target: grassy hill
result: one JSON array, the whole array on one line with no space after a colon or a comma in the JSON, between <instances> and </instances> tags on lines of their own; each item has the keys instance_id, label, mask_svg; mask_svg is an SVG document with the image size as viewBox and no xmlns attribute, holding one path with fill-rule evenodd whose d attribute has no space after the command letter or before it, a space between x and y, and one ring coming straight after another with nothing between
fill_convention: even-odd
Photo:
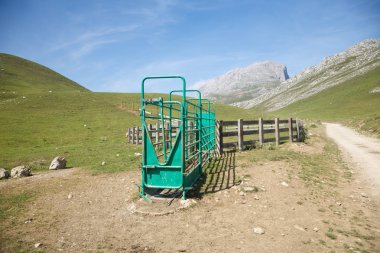
<instances>
[{"instance_id":1,"label":"grassy hill","mask_svg":"<svg viewBox=\"0 0 380 253\"><path fill-rule=\"evenodd\" d=\"M53 92L60 91L58 92L66 91L64 92L73 91L88 91L87 89L74 82L52 70L34 62L12 55L0 53L0 92L8 95L21 92L25 94L27 93L46 92L52 91Z\"/></svg>"},{"instance_id":2,"label":"grassy hill","mask_svg":"<svg viewBox=\"0 0 380 253\"><path fill-rule=\"evenodd\" d=\"M285 108L273 113L278 116L291 115L307 119L342 122L375 135L380 136L380 93L370 93L376 87L380 87L380 66L371 71L351 79L337 86L330 88L304 100L296 102Z\"/></svg>"},{"instance_id":3,"label":"grassy hill","mask_svg":"<svg viewBox=\"0 0 380 253\"><path fill-rule=\"evenodd\" d=\"M128 127L140 125L140 119L136 114L140 94L120 93L95 93L88 90L68 79L38 64L13 56L0 54L0 116L1 120L0 129L0 166L8 169L21 164L31 164L34 170L39 169L46 170L54 156L63 155L68 159L68 166L76 166L87 167L95 171L118 171L136 168L140 162L141 157L135 157L133 153L140 152L142 147L126 143L125 133ZM224 119L251 118L251 112L230 106L216 104L217 118ZM107 163L103 166L101 165L103 161ZM134 106L135 111L131 111Z\"/></svg>"}]
</instances>

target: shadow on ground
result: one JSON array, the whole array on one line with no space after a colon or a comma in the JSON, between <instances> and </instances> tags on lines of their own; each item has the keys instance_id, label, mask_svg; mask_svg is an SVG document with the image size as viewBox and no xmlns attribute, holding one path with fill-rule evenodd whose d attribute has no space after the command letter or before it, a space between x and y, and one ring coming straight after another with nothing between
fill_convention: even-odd
<instances>
[{"instance_id":1,"label":"shadow on ground","mask_svg":"<svg viewBox=\"0 0 380 253\"><path fill-rule=\"evenodd\" d=\"M202 198L205 194L214 193L223 190L228 189L240 183L236 178L236 160L235 151L227 151L218 157L214 157L209 163L205 169L203 174L198 181L194 186L192 190L188 192L187 196L191 198Z\"/></svg>"}]
</instances>

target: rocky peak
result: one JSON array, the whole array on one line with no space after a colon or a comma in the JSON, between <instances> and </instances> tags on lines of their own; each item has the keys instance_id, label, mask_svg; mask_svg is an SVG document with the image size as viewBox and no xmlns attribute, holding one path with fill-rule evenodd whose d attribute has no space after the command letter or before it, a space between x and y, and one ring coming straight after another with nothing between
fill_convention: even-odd
<instances>
[{"instance_id":1,"label":"rocky peak","mask_svg":"<svg viewBox=\"0 0 380 253\"><path fill-rule=\"evenodd\" d=\"M261 95L277 86L282 82L287 80L289 78L286 67L285 65L269 61L255 63L248 66L231 70L222 75L209 80L200 82L194 85L196 88L200 89L205 97L227 103L237 102L246 99L251 99Z\"/></svg>"},{"instance_id":2,"label":"rocky peak","mask_svg":"<svg viewBox=\"0 0 380 253\"><path fill-rule=\"evenodd\" d=\"M361 42L344 51L325 58L318 64L308 68L291 78L283 82L278 86L264 94L252 99L243 100L233 104L240 107L249 108L261 104L270 111L277 110L297 101L311 96L321 91L339 84L356 76L367 72L380 65L380 39L369 39Z\"/></svg>"}]
</instances>

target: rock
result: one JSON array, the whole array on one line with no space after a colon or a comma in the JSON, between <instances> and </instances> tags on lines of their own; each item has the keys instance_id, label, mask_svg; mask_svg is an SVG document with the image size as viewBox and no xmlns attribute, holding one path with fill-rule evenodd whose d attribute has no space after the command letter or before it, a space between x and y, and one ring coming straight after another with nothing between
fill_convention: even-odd
<instances>
[{"instance_id":1,"label":"rock","mask_svg":"<svg viewBox=\"0 0 380 253\"><path fill-rule=\"evenodd\" d=\"M298 225L297 225L292 226L296 229L297 229L304 232L307 231L305 229Z\"/></svg>"},{"instance_id":2,"label":"rock","mask_svg":"<svg viewBox=\"0 0 380 253\"><path fill-rule=\"evenodd\" d=\"M184 208L188 208L196 204L197 202L195 200L191 199L187 199L185 200L181 199L180 202L181 206Z\"/></svg>"},{"instance_id":3,"label":"rock","mask_svg":"<svg viewBox=\"0 0 380 253\"><path fill-rule=\"evenodd\" d=\"M256 194L254 197L255 200L259 200L259 198Z\"/></svg>"},{"instance_id":4,"label":"rock","mask_svg":"<svg viewBox=\"0 0 380 253\"><path fill-rule=\"evenodd\" d=\"M314 226L313 231L318 232L319 230L319 228L315 227Z\"/></svg>"},{"instance_id":5,"label":"rock","mask_svg":"<svg viewBox=\"0 0 380 253\"><path fill-rule=\"evenodd\" d=\"M38 243L34 244L35 249L36 248L40 248L38 247L42 246L42 243Z\"/></svg>"},{"instance_id":6,"label":"rock","mask_svg":"<svg viewBox=\"0 0 380 253\"><path fill-rule=\"evenodd\" d=\"M367 198L368 198L368 195L366 193L362 192L361 195L362 197Z\"/></svg>"},{"instance_id":7,"label":"rock","mask_svg":"<svg viewBox=\"0 0 380 253\"><path fill-rule=\"evenodd\" d=\"M246 196L246 193L244 192L240 192L239 195L242 196Z\"/></svg>"},{"instance_id":8,"label":"rock","mask_svg":"<svg viewBox=\"0 0 380 253\"><path fill-rule=\"evenodd\" d=\"M329 57L324 58L319 64L308 68L277 86L266 86L265 91L260 93L251 88L249 89L241 85L237 87L232 87L236 92L243 89L247 92L253 92L258 95L256 98L249 98L233 105L245 108L251 108L258 104L269 111L275 111L295 102L309 97L324 90L344 82L353 77L374 69L378 65L371 63L377 60L380 46L380 39L369 39L355 45L347 50ZM231 92L231 96L234 94Z\"/></svg>"},{"instance_id":9,"label":"rock","mask_svg":"<svg viewBox=\"0 0 380 253\"><path fill-rule=\"evenodd\" d=\"M101 165L103 166L107 163L105 161L102 161Z\"/></svg>"},{"instance_id":10,"label":"rock","mask_svg":"<svg viewBox=\"0 0 380 253\"><path fill-rule=\"evenodd\" d=\"M73 198L73 194L71 192L68 196L68 200L69 199Z\"/></svg>"},{"instance_id":11,"label":"rock","mask_svg":"<svg viewBox=\"0 0 380 253\"><path fill-rule=\"evenodd\" d=\"M29 218L23 222L26 224L30 223L34 220L32 218Z\"/></svg>"},{"instance_id":12,"label":"rock","mask_svg":"<svg viewBox=\"0 0 380 253\"><path fill-rule=\"evenodd\" d=\"M30 166L21 165L16 167L11 170L11 177L13 178L24 177L31 176L31 170Z\"/></svg>"},{"instance_id":13,"label":"rock","mask_svg":"<svg viewBox=\"0 0 380 253\"><path fill-rule=\"evenodd\" d=\"M261 235L265 233L265 230L263 228L259 227L255 227L254 229L254 233L259 234Z\"/></svg>"},{"instance_id":14,"label":"rock","mask_svg":"<svg viewBox=\"0 0 380 253\"><path fill-rule=\"evenodd\" d=\"M63 169L67 168L66 167L66 164L67 162L65 158L66 157L60 156L58 156L54 158L49 167L50 170Z\"/></svg>"},{"instance_id":15,"label":"rock","mask_svg":"<svg viewBox=\"0 0 380 253\"><path fill-rule=\"evenodd\" d=\"M265 61L267 62L259 62L245 67L232 70L222 75L209 80L196 83L194 86L201 90L205 97L212 99L216 99L221 102L226 102L228 103L241 101L241 97L248 99L253 99L263 94L269 87L274 88L284 81L289 78L285 65L280 64L273 62Z\"/></svg>"},{"instance_id":16,"label":"rock","mask_svg":"<svg viewBox=\"0 0 380 253\"><path fill-rule=\"evenodd\" d=\"M1 179L5 179L9 178L10 175L8 171L3 168L0 168L0 181Z\"/></svg>"},{"instance_id":17,"label":"rock","mask_svg":"<svg viewBox=\"0 0 380 253\"><path fill-rule=\"evenodd\" d=\"M246 192L257 192L257 188L256 187L252 187L248 186L247 187L243 187L243 191Z\"/></svg>"},{"instance_id":18,"label":"rock","mask_svg":"<svg viewBox=\"0 0 380 253\"><path fill-rule=\"evenodd\" d=\"M287 187L289 186L286 182L282 182L281 185Z\"/></svg>"},{"instance_id":19,"label":"rock","mask_svg":"<svg viewBox=\"0 0 380 253\"><path fill-rule=\"evenodd\" d=\"M336 202L337 205L340 206L343 204L340 202Z\"/></svg>"}]
</instances>

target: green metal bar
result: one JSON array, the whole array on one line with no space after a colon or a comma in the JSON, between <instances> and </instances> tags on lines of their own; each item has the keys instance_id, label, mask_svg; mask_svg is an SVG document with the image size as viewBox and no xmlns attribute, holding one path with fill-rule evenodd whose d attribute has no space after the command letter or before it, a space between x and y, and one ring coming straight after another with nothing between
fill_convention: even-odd
<instances>
[{"instance_id":1,"label":"green metal bar","mask_svg":"<svg viewBox=\"0 0 380 253\"><path fill-rule=\"evenodd\" d=\"M215 128L213 131L213 124L210 101L206 99L202 99L202 93L198 90L186 90L186 82L184 78L177 76L167 76L165 77L148 77L143 79L142 83L140 100L141 108L140 114L144 131L143 138L144 146L143 144L142 173L142 183L140 191L140 196L145 197L145 187L152 188L165 188L182 189L182 197L186 198L186 191L189 190L202 173L203 167L210 159L210 153L213 148L213 137L215 133ZM145 99L145 81L152 79L163 79L166 78L178 78L182 80L182 90L175 90L170 92L168 101L161 98L157 99ZM163 129L157 128L155 133L162 132L163 138L161 144L153 143L149 137L150 133L145 122L146 119L160 121ZM176 134L176 138L173 144L174 119L180 120L181 124ZM173 93L182 93L181 103L172 100ZM197 98L194 99L186 97L187 93L193 93L197 93ZM162 154L158 154L158 146L160 149L162 144ZM163 156L164 164L157 158ZM151 113L146 109L153 108ZM154 106L157 112L154 114Z\"/></svg>"}]
</instances>

